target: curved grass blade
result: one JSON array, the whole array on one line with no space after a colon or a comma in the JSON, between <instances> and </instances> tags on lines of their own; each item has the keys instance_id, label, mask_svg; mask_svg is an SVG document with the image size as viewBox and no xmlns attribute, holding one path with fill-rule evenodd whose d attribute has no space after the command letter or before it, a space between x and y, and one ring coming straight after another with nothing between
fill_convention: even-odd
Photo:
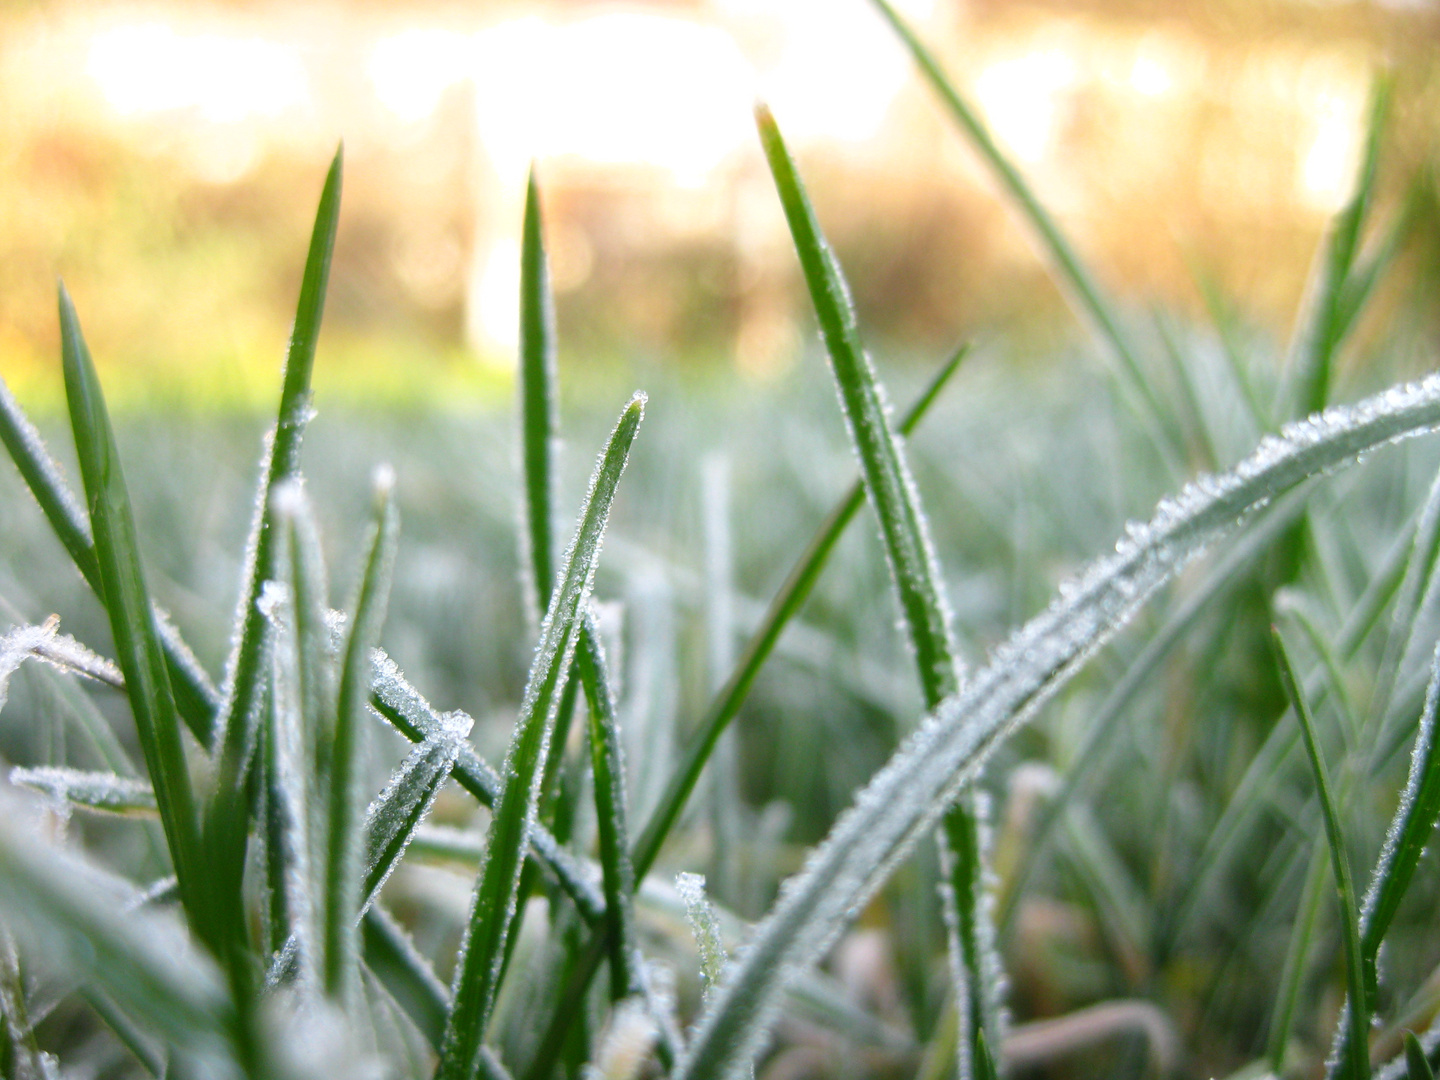
<instances>
[{"instance_id":1,"label":"curved grass blade","mask_svg":"<svg viewBox=\"0 0 1440 1080\"><path fill-rule=\"evenodd\" d=\"M1149 524L1130 526L1115 551L1062 591L1051 607L1016 632L960 692L929 717L865 788L810 858L801 874L787 883L772 913L760 926L714 1006L706 1010L677 1080L737 1076L763 1043L785 984L822 955L854 914L966 786L998 743L1028 718L1119 630L1151 595L1208 546L1233 530L1246 516L1310 476L1336 468L1370 449L1440 425L1440 376L1395 388L1345 409L1336 409L1287 427L1229 473L1200 479L1160 505Z\"/></svg>"},{"instance_id":2,"label":"curved grass blade","mask_svg":"<svg viewBox=\"0 0 1440 1080\"><path fill-rule=\"evenodd\" d=\"M358 771L362 733L360 727L373 678L373 651L378 643L393 574L398 528L398 512L393 499L394 474L387 466L377 471L372 525L357 596L343 651L333 743L329 762L323 900L324 907L321 976L325 993L345 1003L358 989L359 953L358 920L362 910L360 832L356 826L359 808Z\"/></svg>"},{"instance_id":3,"label":"curved grass blade","mask_svg":"<svg viewBox=\"0 0 1440 1080\"><path fill-rule=\"evenodd\" d=\"M1437 648L1416 735L1409 775L1364 899L1360 921L1361 945L1367 994L1372 1002L1378 985L1377 958L1383 939L1440 817L1440 756L1436 747L1437 710L1440 706L1440 647Z\"/></svg>"},{"instance_id":4,"label":"curved grass blade","mask_svg":"<svg viewBox=\"0 0 1440 1080\"><path fill-rule=\"evenodd\" d=\"M1340 904L1348 999L1341 1021L1341 1031L1337 1036L1338 1053L1334 1057L1331 1072L1355 1080L1367 1080L1369 1073L1368 1037L1369 1011L1362 966L1357 904L1344 837L1309 705L1302 691L1289 654L1278 628L1272 627L1282 684L1299 722L1323 814L1334 882Z\"/></svg>"},{"instance_id":5,"label":"curved grass blade","mask_svg":"<svg viewBox=\"0 0 1440 1080\"><path fill-rule=\"evenodd\" d=\"M689 745L684 758L635 843L632 858L638 881L648 873L664 842L683 809L721 735L738 712L763 665L773 651L786 625L808 598L834 546L865 500L864 480L857 480L827 517L776 593L731 675L710 706ZM959 346L914 402L898 427L901 436L912 433L969 352L969 343Z\"/></svg>"},{"instance_id":6,"label":"curved grass blade","mask_svg":"<svg viewBox=\"0 0 1440 1080\"><path fill-rule=\"evenodd\" d=\"M69 489L59 469L47 451L37 431L0 378L0 437L49 523L96 597L102 596L99 564L86 514ZM214 719L221 700L218 692L168 619L156 608L157 623L178 710L197 740L208 750L212 748Z\"/></svg>"},{"instance_id":7,"label":"curved grass blade","mask_svg":"<svg viewBox=\"0 0 1440 1080\"><path fill-rule=\"evenodd\" d=\"M450 1003L448 992L400 925L378 904L372 904L363 917L361 927L366 965L411 1019L434 1048L439 1048Z\"/></svg>"},{"instance_id":8,"label":"curved grass blade","mask_svg":"<svg viewBox=\"0 0 1440 1080\"><path fill-rule=\"evenodd\" d=\"M52 799L83 809L125 816L153 816L158 808L152 786L142 780L109 773L92 772L62 767L14 767L9 774L9 783L42 793Z\"/></svg>"},{"instance_id":9,"label":"curved grass blade","mask_svg":"<svg viewBox=\"0 0 1440 1080\"><path fill-rule=\"evenodd\" d=\"M477 881L452 990L453 1006L446 1025L437 1076L441 1080L474 1080L479 1068L485 1026L493 1007L520 879L524 851L539 797L540 772L561 688L580 632L582 608L592 587L599 550L615 490L643 414L644 396L637 394L624 410L594 474L578 528L565 559L561 584L553 594L504 770L504 784L488 834L486 855Z\"/></svg>"},{"instance_id":10,"label":"curved grass blade","mask_svg":"<svg viewBox=\"0 0 1440 1080\"><path fill-rule=\"evenodd\" d=\"M1284 1063L1305 970L1305 963L1314 935L1322 899L1326 864L1317 839L1300 897L1279 980L1280 987L1271 1021L1266 1053L1273 1075L1284 1076Z\"/></svg>"},{"instance_id":11,"label":"curved grass blade","mask_svg":"<svg viewBox=\"0 0 1440 1080\"><path fill-rule=\"evenodd\" d=\"M1067 293L1111 349L1133 391L1140 397L1149 426L1166 432L1165 413L1109 300L1058 226L1018 170L1000 148L977 112L962 98L935 58L887 0L872 1L900 38L921 71L969 141L1038 238ZM1159 444L1165 450L1173 451L1173 441Z\"/></svg>"},{"instance_id":12,"label":"curved grass blade","mask_svg":"<svg viewBox=\"0 0 1440 1080\"><path fill-rule=\"evenodd\" d=\"M203 939L214 945L212 895L202 877L198 819L169 676L142 570L133 515L101 389L69 295L61 285L59 303L66 392L95 543L101 589L129 699L185 905Z\"/></svg>"},{"instance_id":13,"label":"curved grass blade","mask_svg":"<svg viewBox=\"0 0 1440 1080\"><path fill-rule=\"evenodd\" d=\"M360 895L362 913L370 907L428 813L441 786L449 775L459 751L460 744L469 734L469 723L459 723L439 737L427 739L416 747L398 769L387 786L368 808L365 823L366 847L363 882Z\"/></svg>"},{"instance_id":14,"label":"curved grass blade","mask_svg":"<svg viewBox=\"0 0 1440 1080\"><path fill-rule=\"evenodd\" d=\"M555 319L544 240L537 179L533 166L528 179L522 231L520 335L521 407L526 529L522 530L529 558L522 560L533 580L535 608L543 616L554 584L553 522L554 518L553 472L554 450L558 429L558 414L555 390L556 380Z\"/></svg>"},{"instance_id":15,"label":"curved grass blade","mask_svg":"<svg viewBox=\"0 0 1440 1080\"><path fill-rule=\"evenodd\" d=\"M376 679L370 704L376 714L413 742L420 743L441 733L446 721L405 679L391 659L377 649L375 656ZM536 859L573 901L583 918L592 926L599 924L604 917L605 903L603 897L574 859L542 823L536 822L531 830L529 858ZM468 742L462 742L452 772L454 780L485 806L493 808L500 795L502 783L498 775L475 751ZM462 712L448 714L458 723L470 721Z\"/></svg>"}]
</instances>

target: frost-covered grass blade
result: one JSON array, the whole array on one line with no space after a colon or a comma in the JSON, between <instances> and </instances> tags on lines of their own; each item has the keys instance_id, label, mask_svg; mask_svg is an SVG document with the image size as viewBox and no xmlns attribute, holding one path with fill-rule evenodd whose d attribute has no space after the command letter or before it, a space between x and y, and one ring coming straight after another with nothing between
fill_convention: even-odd
<instances>
[{"instance_id":1,"label":"frost-covered grass blade","mask_svg":"<svg viewBox=\"0 0 1440 1080\"><path fill-rule=\"evenodd\" d=\"M213 945L217 942L212 888L204 878L195 803L167 666L143 573L134 519L110 423L97 376L70 297L61 286L59 304L66 393L87 500L103 597L130 703L184 901L202 938Z\"/></svg>"},{"instance_id":2,"label":"frost-covered grass blade","mask_svg":"<svg viewBox=\"0 0 1440 1080\"><path fill-rule=\"evenodd\" d=\"M1228 473L1199 480L1160 506L1149 524L1131 527L1111 554L1062 591L1050 608L1020 629L967 684L924 723L865 789L808 860L802 874L788 882L774 910L761 925L719 1000L705 1013L679 1078L736 1076L763 1042L782 988L795 971L813 964L924 831L932 826L1000 741L1031 715L1134 615L1142 604L1194 557L1259 508L1308 477L1331 470L1375 447L1440 425L1440 378L1433 377L1287 427Z\"/></svg>"},{"instance_id":3,"label":"frost-covered grass blade","mask_svg":"<svg viewBox=\"0 0 1440 1080\"><path fill-rule=\"evenodd\" d=\"M321 976L324 990L332 997L346 1002L357 990L359 954L358 920L362 909L362 882L359 771L365 707L373 680L373 651L377 645L391 586L399 523L393 496L394 473L385 466L376 475L372 531L365 552L353 614L348 623L341 664L333 742L329 756L323 899L324 908Z\"/></svg>"},{"instance_id":4,"label":"frost-covered grass blade","mask_svg":"<svg viewBox=\"0 0 1440 1080\"><path fill-rule=\"evenodd\" d=\"M58 802L87 810L127 816L153 816L157 809L155 796L150 784L135 778L53 766L14 767L8 776L11 784L42 793Z\"/></svg>"},{"instance_id":5,"label":"frost-covered grass blade","mask_svg":"<svg viewBox=\"0 0 1440 1080\"><path fill-rule=\"evenodd\" d=\"M572 657L580 626L580 615L591 588L604 529L618 481L643 414L644 396L638 394L625 409L594 474L578 527L565 560L561 582L552 597L503 774L504 785L488 835L486 855L478 877L452 991L453 1005L447 1021L437 1076L445 1080L472 1080L478 1074L485 1027L495 1000L519 884L524 852L539 795L540 770L558 703L560 686Z\"/></svg>"}]
</instances>

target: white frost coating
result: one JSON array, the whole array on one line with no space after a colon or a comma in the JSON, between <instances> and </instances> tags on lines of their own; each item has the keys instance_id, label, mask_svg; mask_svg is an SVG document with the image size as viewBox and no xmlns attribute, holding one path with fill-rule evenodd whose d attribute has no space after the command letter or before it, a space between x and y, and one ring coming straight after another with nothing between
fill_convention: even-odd
<instances>
[{"instance_id":1,"label":"white frost coating","mask_svg":"<svg viewBox=\"0 0 1440 1080\"><path fill-rule=\"evenodd\" d=\"M25 660L39 660L59 669L97 680L118 688L123 688L124 681L119 669L113 662L95 653L71 637L58 633L59 617L51 614L42 624L16 626L0 637L0 709L7 702L9 679Z\"/></svg>"},{"instance_id":2,"label":"white frost coating","mask_svg":"<svg viewBox=\"0 0 1440 1080\"><path fill-rule=\"evenodd\" d=\"M256 604L261 614L278 629L283 625L282 612L291 602L291 590L288 584L274 580L266 580L262 585Z\"/></svg>"},{"instance_id":3,"label":"white frost coating","mask_svg":"<svg viewBox=\"0 0 1440 1080\"><path fill-rule=\"evenodd\" d=\"M1198 480L1160 504L1150 522L1127 532L1111 555L1099 560L1045 611L1017 631L963 689L925 719L885 767L874 776L799 873L784 884L780 898L701 1019L693 1046L676 1073L677 1080L738 1076L762 1046L785 987L819 959L922 834L934 824L1003 738L1026 720L1129 620L1147 598L1199 553L1277 495L1309 477L1329 471L1373 448L1440 427L1440 375L1400 386L1349 407L1333 409L1285 428L1227 474Z\"/></svg>"},{"instance_id":4,"label":"white frost coating","mask_svg":"<svg viewBox=\"0 0 1440 1080\"><path fill-rule=\"evenodd\" d=\"M706 895L706 878L699 874L683 872L676 877L676 888L685 905L687 917L698 948L704 1002L709 1004L721 982L728 959L715 912Z\"/></svg>"},{"instance_id":5,"label":"white frost coating","mask_svg":"<svg viewBox=\"0 0 1440 1080\"><path fill-rule=\"evenodd\" d=\"M121 814L152 813L156 810L155 795L150 784L142 780L109 773L93 772L63 767L14 767L9 774L10 783L44 793L52 799L85 809Z\"/></svg>"},{"instance_id":6,"label":"white frost coating","mask_svg":"<svg viewBox=\"0 0 1440 1080\"><path fill-rule=\"evenodd\" d=\"M613 1011L605 1032L600 1041L594 1064L585 1066L582 1075L587 1080L633 1080L640 1076L658 1035L657 1027L645 1004L640 1000L631 997L620 1002Z\"/></svg>"}]
</instances>

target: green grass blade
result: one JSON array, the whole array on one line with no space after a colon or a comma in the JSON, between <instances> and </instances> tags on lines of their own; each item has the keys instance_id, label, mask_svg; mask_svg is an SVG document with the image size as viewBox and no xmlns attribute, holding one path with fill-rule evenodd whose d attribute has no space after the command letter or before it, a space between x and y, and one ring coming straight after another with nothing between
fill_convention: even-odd
<instances>
[{"instance_id":1,"label":"green grass blade","mask_svg":"<svg viewBox=\"0 0 1440 1080\"><path fill-rule=\"evenodd\" d=\"M1416 735L1409 774L1366 894L1360 919L1361 945L1367 991L1372 1001L1377 987L1377 958L1385 935L1440 817L1440 755L1436 746L1437 709L1440 705L1440 648L1437 648Z\"/></svg>"},{"instance_id":2,"label":"green grass blade","mask_svg":"<svg viewBox=\"0 0 1440 1080\"><path fill-rule=\"evenodd\" d=\"M37 430L15 401L4 381L0 378L0 438L47 519L90 588L101 597L100 568L86 514L69 489L59 469L46 450ZM177 706L188 727L207 751L212 746L215 715L220 703L220 695L172 625L157 609L158 628Z\"/></svg>"},{"instance_id":3,"label":"green grass blade","mask_svg":"<svg viewBox=\"0 0 1440 1080\"><path fill-rule=\"evenodd\" d=\"M810 856L802 874L787 883L770 915L756 929L727 986L700 1019L690 1052L676 1073L676 1080L738 1076L764 1041L788 981L813 964L981 768L994 748L1037 710L1124 626L1149 597L1206 548L1231 532L1255 511L1311 476L1332 470L1375 447L1440 425L1440 377L1431 377L1285 428L1228 473L1200 479L1160 505L1150 523L1130 527L1110 555L1103 557L995 652L990 663L928 719L857 796L854 804Z\"/></svg>"},{"instance_id":4,"label":"green grass blade","mask_svg":"<svg viewBox=\"0 0 1440 1080\"><path fill-rule=\"evenodd\" d=\"M498 980L519 885L526 840L535 815L539 794L540 771L558 703L560 683L570 662L581 625L581 610L592 587L600 545L617 484L643 414L644 396L638 394L624 410L594 475L576 534L566 557L561 583L552 597L504 770L504 785L488 834L486 856L478 878L452 991L454 1003L447 1021L437 1076L443 1080L472 1080L478 1074L484 1031L498 991Z\"/></svg>"},{"instance_id":5,"label":"green grass blade","mask_svg":"<svg viewBox=\"0 0 1440 1080\"><path fill-rule=\"evenodd\" d=\"M374 904L365 913L362 923L362 935L366 965L411 1019L434 1048L438 1050L450 1004L448 992L403 929L379 904Z\"/></svg>"},{"instance_id":6,"label":"green grass blade","mask_svg":"<svg viewBox=\"0 0 1440 1080\"><path fill-rule=\"evenodd\" d=\"M1001 1031L1001 998L1005 981L985 892L984 852L982 846L985 812L973 792L945 814L938 834L942 885L942 913L945 919L952 980L956 991L958 1076L981 1078L983 1074L982 1054L987 1031L992 1037Z\"/></svg>"},{"instance_id":7,"label":"green grass blade","mask_svg":"<svg viewBox=\"0 0 1440 1080\"><path fill-rule=\"evenodd\" d=\"M1413 1033L1407 1030L1404 1034L1404 1048L1408 1080L1434 1080L1434 1073L1423 1049Z\"/></svg>"},{"instance_id":8,"label":"green grass blade","mask_svg":"<svg viewBox=\"0 0 1440 1080\"><path fill-rule=\"evenodd\" d=\"M1368 1035L1369 1008L1363 973L1357 904L1344 837L1309 705L1302 691L1282 635L1277 628L1272 628L1282 683L1299 722L1322 809L1334 881L1340 905L1348 998L1338 1042L1341 1049L1335 1058L1340 1075L1355 1080L1366 1080L1369 1076Z\"/></svg>"},{"instance_id":9,"label":"green grass blade","mask_svg":"<svg viewBox=\"0 0 1440 1080\"><path fill-rule=\"evenodd\" d=\"M524 564L533 581L535 608L540 616L545 612L554 583L553 521L554 517L553 473L554 448L558 430L554 312L543 232L537 180L533 168L528 179L522 231L521 274L520 385L526 529L523 533L528 557Z\"/></svg>"},{"instance_id":10,"label":"green grass blade","mask_svg":"<svg viewBox=\"0 0 1440 1080\"><path fill-rule=\"evenodd\" d=\"M343 653L332 751L328 764L328 788L323 899L324 909L321 975L325 993L339 1001L348 1001L358 988L359 948L358 922L361 911L362 874L359 820L359 779L364 711L373 679L373 651L378 642L392 579L399 523L393 495L394 473L386 466L377 472L372 527Z\"/></svg>"},{"instance_id":11,"label":"green grass blade","mask_svg":"<svg viewBox=\"0 0 1440 1080\"><path fill-rule=\"evenodd\" d=\"M1301 893L1279 980L1280 986L1270 1024L1266 1053L1273 1075L1284 1076L1284 1063L1290 1040L1296 1008L1305 972L1305 962L1314 939L1316 924L1324 894L1326 863L1318 839Z\"/></svg>"},{"instance_id":12,"label":"green grass blade","mask_svg":"<svg viewBox=\"0 0 1440 1080\"><path fill-rule=\"evenodd\" d=\"M861 344L853 308L838 264L824 237L771 112L760 104L755 113L764 149L785 213L831 363L851 439L858 455L867 492L875 509L909 638L916 658L927 708L932 709L960 685L947 609L936 584L939 576L926 522L907 463L891 430L882 389Z\"/></svg>"},{"instance_id":13,"label":"green grass blade","mask_svg":"<svg viewBox=\"0 0 1440 1080\"><path fill-rule=\"evenodd\" d=\"M101 590L146 763L185 904L202 938L214 944L210 891L202 877L198 820L171 684L143 574L134 520L114 438L96 373L69 296L61 286L59 303L66 392L95 543Z\"/></svg>"},{"instance_id":14,"label":"green grass blade","mask_svg":"<svg viewBox=\"0 0 1440 1080\"><path fill-rule=\"evenodd\" d=\"M1062 286L1113 353L1132 388L1139 396L1151 425L1165 431L1164 412L1138 360L1138 355L1123 329L1113 306L1055 221L1013 163L1005 155L978 114L961 96L934 56L887 0L872 0L897 33L928 82L1037 237L1056 272Z\"/></svg>"},{"instance_id":15,"label":"green grass blade","mask_svg":"<svg viewBox=\"0 0 1440 1080\"><path fill-rule=\"evenodd\" d=\"M273 571L275 534L273 498L282 485L298 476L302 436L311 415L310 382L338 220L343 154L337 150L322 191L303 276L297 312L288 349L278 417L264 461L236 614L231 656L227 662L224 700L217 719L218 758L214 787L205 817L205 843L216 893L229 908L221 922L238 943L245 935L241 884L254 786L249 783L250 766L257 740L267 663L264 657L265 624L258 605L265 579Z\"/></svg>"},{"instance_id":16,"label":"green grass blade","mask_svg":"<svg viewBox=\"0 0 1440 1080\"><path fill-rule=\"evenodd\" d=\"M857 480L827 517L778 590L739 659L736 668L707 711L670 782L635 843L632 858L638 881L648 873L685 805L719 739L744 702L761 668L770 656L787 624L808 598L834 546L865 501L864 480ZM913 432L970 350L966 343L953 353L912 405L898 427L903 436Z\"/></svg>"},{"instance_id":17,"label":"green grass blade","mask_svg":"<svg viewBox=\"0 0 1440 1080\"><path fill-rule=\"evenodd\" d=\"M722 982L728 958L714 909L706 896L704 876L691 873L681 873L676 880L676 888L685 904L687 918L696 944L703 987L703 1000L708 1002Z\"/></svg>"},{"instance_id":18,"label":"green grass blade","mask_svg":"<svg viewBox=\"0 0 1440 1080\"><path fill-rule=\"evenodd\" d=\"M16 767L10 771L9 780L11 784L40 792L51 798L82 809L124 816L153 816L157 809L154 791L149 783L132 777L124 777L109 773L92 772L60 767Z\"/></svg>"},{"instance_id":19,"label":"green grass blade","mask_svg":"<svg viewBox=\"0 0 1440 1080\"><path fill-rule=\"evenodd\" d=\"M463 739L469 734L469 724L459 724L440 737L427 739L418 745L397 770L386 787L368 808L365 824L366 849L361 900L362 913L374 902L382 886L399 862L417 829L426 817L442 784L449 776Z\"/></svg>"},{"instance_id":20,"label":"green grass blade","mask_svg":"<svg viewBox=\"0 0 1440 1080\"><path fill-rule=\"evenodd\" d=\"M1379 152L1390 100L1389 80L1379 79L1373 91L1367 135L1352 196L1333 221L1318 260L1318 273L1308 319L1304 322L1292 375L1294 412L1300 414L1320 410L1328 402L1336 356L1353 326L1362 305L1356 300L1368 295L1371 285L1361 284L1358 293L1352 278L1361 237L1373 203L1378 173Z\"/></svg>"},{"instance_id":21,"label":"green grass blade","mask_svg":"<svg viewBox=\"0 0 1440 1080\"><path fill-rule=\"evenodd\" d=\"M977 1029L975 1041L975 1080L999 1080L999 1074L985 1038L983 1029Z\"/></svg>"},{"instance_id":22,"label":"green grass blade","mask_svg":"<svg viewBox=\"0 0 1440 1080\"><path fill-rule=\"evenodd\" d=\"M606 904L605 934L609 951L612 999L617 1001L632 994L642 994L645 989L633 912L634 870L630 860L623 752L607 663L592 618L588 617L578 645L576 664L587 698L590 719L589 740L594 781L599 853Z\"/></svg>"},{"instance_id":23,"label":"green grass blade","mask_svg":"<svg viewBox=\"0 0 1440 1080\"><path fill-rule=\"evenodd\" d=\"M404 678L392 660L377 651L375 664L377 674L371 705L378 715L412 742L419 743L443 732L444 720L423 697ZM529 858L534 859L570 897L585 920L593 927L604 919L605 901L580 866L543 824L536 822L531 832ZM502 783L497 773L466 743L461 743L452 774L453 779L484 806L493 808L500 795ZM451 714L457 720L465 714Z\"/></svg>"}]
</instances>

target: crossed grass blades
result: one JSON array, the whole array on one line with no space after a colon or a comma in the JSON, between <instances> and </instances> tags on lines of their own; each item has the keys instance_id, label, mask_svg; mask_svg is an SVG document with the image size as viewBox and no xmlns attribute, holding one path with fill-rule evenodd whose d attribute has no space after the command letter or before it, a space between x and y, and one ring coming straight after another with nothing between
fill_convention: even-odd
<instances>
[{"instance_id":1,"label":"crossed grass blades","mask_svg":"<svg viewBox=\"0 0 1440 1080\"><path fill-rule=\"evenodd\" d=\"M1380 446L1440 427L1440 378L1396 387L1347 407L1327 408L1337 358L1397 249L1398 224L1367 248L1386 95L1380 90L1356 194L1332 228L1286 381L1266 394L1235 352L1220 361L1259 445L1238 456L1179 347L1171 357L1180 391L1154 378L1114 305L921 42L877 0L1113 355L1151 459L1173 476L1192 457L1219 471L1184 486L967 675L906 440L962 361L960 349L898 422L863 345L844 281L774 119L762 106L756 120L816 314L860 472L775 595L634 834L614 670L590 602L608 516L645 410L643 394L628 402L598 458L568 549L557 559L555 335L537 182L528 186L522 258L521 412L526 592L539 638L504 763L493 769L470 744L471 717L436 711L379 648L399 537L392 472L377 470L371 519L348 604L336 612L301 460L313 365L339 213L341 156L327 175L306 265L276 423L266 443L226 672L216 688L148 590L136 522L100 386L70 297L60 290L63 371L84 496L78 500L9 392L0 392L0 435L50 525L106 612L117 654L113 663L43 622L0 637L0 690L26 659L124 689L144 760L137 767L104 723L63 683L106 771L47 766L14 770L12 782L70 806L134 817L174 874L134 883L42 835L42 807L9 794L0 835L0 901L12 932L0 936L0 1071L9 1076L59 1076L66 1065L38 1049L33 967L65 978L145 1072L158 1076L428 1075L461 1078L659 1072L692 1079L746 1075L787 1009L890 1048L926 1075L995 1076L1026 1042L1005 1020L997 932L1004 934L1044 847L1077 835L1097 850L1084 825L1083 786L1115 738L1115 721L1169 652L1197 628L1203 609L1247 580L1261 584L1277 625L1275 676L1288 700L1204 842L1182 903L1159 910L1158 951L1196 919L1195 903L1229 867L1302 741L1313 779L1294 816L1324 822L1324 843L1286 839L1282 881L1302 881L1260 1065L1285 1073L1332 874L1343 940L1345 997L1328 1066L1333 1076L1367 1077L1377 1054L1387 1075L1427 1076L1440 1036L1372 1034L1371 1017L1388 1006L1398 1021L1426 1012L1397 1008L1379 959L1440 811L1435 735L1440 663L1424 663L1440 523L1440 484L1355 597L1334 586L1321 613L1306 588L1332 527L1312 482ZM706 993L689 1029L639 927L638 906L665 902L650 876L718 746L844 531L867 499L876 518L926 715L733 952L733 923L691 873L679 885L698 945ZM814 967L928 832L937 836L951 975L946 1007L913 1042L839 997ZM1094 714L1082 745L994 897L981 771L999 747L1208 547L1239 538L1191 584ZM387 907L381 887L406 854L474 863L477 872L448 988ZM1363 783L1413 740L1412 764L1363 901L1356 899L1346 825ZM450 778L492 812L484 838L424 824L441 786ZM414 747L367 804L368 743L378 718ZM1125 887L1103 853L1081 867L1103 906L1123 907ZM1368 705L1354 704L1349 669L1383 638ZM1342 752L1338 783L1324 742Z\"/></svg>"}]
</instances>

